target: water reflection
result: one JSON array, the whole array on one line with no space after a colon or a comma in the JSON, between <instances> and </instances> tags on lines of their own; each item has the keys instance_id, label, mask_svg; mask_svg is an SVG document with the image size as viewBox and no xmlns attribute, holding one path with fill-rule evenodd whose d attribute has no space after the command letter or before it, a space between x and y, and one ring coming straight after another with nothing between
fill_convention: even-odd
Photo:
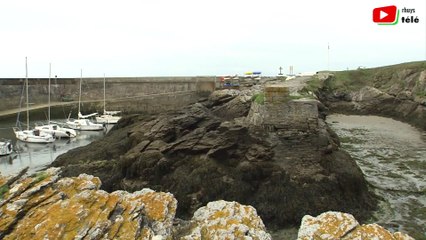
<instances>
[{"instance_id":1,"label":"water reflection","mask_svg":"<svg viewBox=\"0 0 426 240\"><path fill-rule=\"evenodd\" d=\"M68 139L57 139L54 143L44 144L28 143L17 141L11 128L13 124L12 122L0 122L0 137L11 139L13 143L15 152L10 155L0 157L0 175L8 175L17 173L25 167L29 167L29 173L32 173L42 169L53 161L60 155L71 149L82 146L84 146L95 140L103 137L106 133L106 131L80 131L76 138ZM111 127L109 125L107 132Z\"/></svg>"}]
</instances>

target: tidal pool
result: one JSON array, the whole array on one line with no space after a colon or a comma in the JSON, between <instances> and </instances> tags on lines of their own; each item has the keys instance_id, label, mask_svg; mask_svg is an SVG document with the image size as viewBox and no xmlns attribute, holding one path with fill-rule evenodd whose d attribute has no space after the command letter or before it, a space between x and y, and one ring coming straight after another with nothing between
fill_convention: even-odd
<instances>
[{"instance_id":1,"label":"tidal pool","mask_svg":"<svg viewBox=\"0 0 426 240\"><path fill-rule=\"evenodd\" d=\"M334 114L327 116L327 122L340 138L342 147L350 153L362 170L371 188L382 199L378 211L374 213L373 221L392 231L400 231L405 232L417 239L426 239L426 133L405 123L388 118L373 116L363 116Z\"/></svg>"}]
</instances>

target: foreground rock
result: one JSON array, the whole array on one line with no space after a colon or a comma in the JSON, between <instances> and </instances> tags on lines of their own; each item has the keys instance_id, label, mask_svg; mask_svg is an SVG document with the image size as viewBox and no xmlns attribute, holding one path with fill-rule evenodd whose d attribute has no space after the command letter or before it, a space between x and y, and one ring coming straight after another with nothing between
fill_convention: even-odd
<instances>
[{"instance_id":1,"label":"foreground rock","mask_svg":"<svg viewBox=\"0 0 426 240\"><path fill-rule=\"evenodd\" d=\"M272 239L263 222L253 207L235 202L219 201L211 202L195 211L191 221L185 221L175 218L177 201L171 193L157 192L147 189L131 193L120 191L108 193L98 189L102 182L96 177L83 174L77 177L69 178L61 178L59 168L50 168L44 172L28 177L22 175L7 178L0 176L0 239L147 239L180 239L184 240L205 239L247 239L268 240ZM393 240L404 239L411 240L410 236L400 233L392 234L375 224L361 225L349 214L334 212L327 212L317 217L305 216L302 221L302 225L299 231L298 239L386 239Z\"/></svg>"},{"instance_id":2,"label":"foreground rock","mask_svg":"<svg viewBox=\"0 0 426 240\"><path fill-rule=\"evenodd\" d=\"M191 222L181 224L191 226L185 231L173 226L177 204L176 200L171 193L155 192L147 188L133 193L118 191L109 194L104 191L98 189L101 184L99 178L83 174L77 177L69 178L59 178L59 169L51 168L46 171L29 177L8 178L0 177L0 183L2 191L0 206L0 239L170 239L188 234L181 239L240 239L244 237L251 239L271 239L270 235L265 232L265 226L253 207L241 205L239 203L222 201L209 203L206 207L198 209Z\"/></svg>"},{"instance_id":3,"label":"foreground rock","mask_svg":"<svg viewBox=\"0 0 426 240\"><path fill-rule=\"evenodd\" d=\"M316 239L329 240L340 239L344 240L361 239L372 239L395 240L413 240L415 239L401 232L392 233L377 224L372 224L360 225L356 219L352 215L339 212L327 212L315 217L307 215L302 220L298 235L298 240L307 240Z\"/></svg>"},{"instance_id":4,"label":"foreground rock","mask_svg":"<svg viewBox=\"0 0 426 240\"><path fill-rule=\"evenodd\" d=\"M270 240L271 238L270 234L266 233L266 229L262 221L258 216L256 211L257 210L250 206L245 206L235 202L227 202L223 200L209 203L204 207L202 207L195 212L192 221L194 225L190 233L182 238L183 240L204 239L247 239Z\"/></svg>"},{"instance_id":5,"label":"foreground rock","mask_svg":"<svg viewBox=\"0 0 426 240\"><path fill-rule=\"evenodd\" d=\"M177 216L184 219L189 219L197 209L213 201L219 200L234 201L253 206L268 227L279 227L298 224L301 218L306 214L316 215L329 210L334 210L352 213L358 218L365 219L375 207L376 201L373 195L369 192L362 173L352 158L339 148L338 138L319 117L318 101L289 101L285 87L275 86L265 90L265 101L252 101L257 90L237 91L239 90L216 91L206 101L189 106L181 111L159 115L154 117L132 116L123 119L106 137L87 146L72 150L56 159L53 165L62 167L64 176L77 176L81 173L87 173L99 177L103 183L103 189L109 191L121 190L134 191L145 188L150 188L156 191L171 192L179 202Z\"/></svg>"},{"instance_id":6,"label":"foreground rock","mask_svg":"<svg viewBox=\"0 0 426 240\"><path fill-rule=\"evenodd\" d=\"M0 204L0 239L7 239L136 239L151 239L155 237L170 238L172 233L172 226L177 204L176 200L171 193L155 192L149 189L145 189L132 193L117 191L110 194L99 189L101 183L99 178L84 174L73 178L59 178L59 168L51 168L46 171L27 178L20 178L13 182L0 181L3 189Z\"/></svg>"}]
</instances>

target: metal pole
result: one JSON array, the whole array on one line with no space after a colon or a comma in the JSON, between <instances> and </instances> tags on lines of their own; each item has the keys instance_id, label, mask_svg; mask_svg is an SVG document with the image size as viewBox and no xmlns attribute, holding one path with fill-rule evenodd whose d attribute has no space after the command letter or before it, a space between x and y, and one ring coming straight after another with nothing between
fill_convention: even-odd
<instances>
[{"instance_id":1,"label":"metal pole","mask_svg":"<svg viewBox=\"0 0 426 240\"><path fill-rule=\"evenodd\" d=\"M49 63L49 72L48 89L48 124L50 124L51 118L51 95L50 97L51 91L51 63Z\"/></svg>"},{"instance_id":2,"label":"metal pole","mask_svg":"<svg viewBox=\"0 0 426 240\"><path fill-rule=\"evenodd\" d=\"M105 80L106 82L105 77L105 73L104 75L104 79L103 83L104 87L103 85L104 89L104 109L103 114L105 114L106 109L106 105L105 100L106 102L105 98L106 100L106 92L105 88L106 90L106 85Z\"/></svg>"},{"instance_id":3,"label":"metal pole","mask_svg":"<svg viewBox=\"0 0 426 240\"><path fill-rule=\"evenodd\" d=\"M80 114L80 109L81 95L82 79L82 70L81 68L81 73L79 87L79 101L78 110L78 114L79 116ZM78 119L80 119L80 118L78 115Z\"/></svg>"},{"instance_id":4,"label":"metal pole","mask_svg":"<svg viewBox=\"0 0 426 240\"><path fill-rule=\"evenodd\" d=\"M26 99L27 115L27 130L29 130L29 101L28 86L29 88L28 83L28 71L27 60L27 56L25 59L26 76Z\"/></svg>"}]
</instances>

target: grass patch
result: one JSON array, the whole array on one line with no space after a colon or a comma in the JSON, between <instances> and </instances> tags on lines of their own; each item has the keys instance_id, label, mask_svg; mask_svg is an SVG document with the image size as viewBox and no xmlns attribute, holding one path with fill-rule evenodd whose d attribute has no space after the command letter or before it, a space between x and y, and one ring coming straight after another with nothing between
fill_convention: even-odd
<instances>
[{"instance_id":1,"label":"grass patch","mask_svg":"<svg viewBox=\"0 0 426 240\"><path fill-rule=\"evenodd\" d=\"M44 180L48 177L50 176L45 172L40 172L38 173L33 177L34 179L32 183L32 184L36 184Z\"/></svg>"},{"instance_id":2,"label":"grass patch","mask_svg":"<svg viewBox=\"0 0 426 240\"><path fill-rule=\"evenodd\" d=\"M379 89L383 91L387 91L392 88L395 89L395 87L402 89L406 88L407 83L405 79L413 74L417 74L423 70L426 70L426 61L419 62L412 62L389 66L365 69L366 68L359 68L355 70L341 71L332 72L334 76L327 78L324 82L324 87L329 90L342 92L355 91L360 89L365 86L371 86ZM318 86L318 80L314 79L307 84L313 89ZM417 93L420 97L426 95L425 91L421 91Z\"/></svg>"},{"instance_id":3,"label":"grass patch","mask_svg":"<svg viewBox=\"0 0 426 240\"><path fill-rule=\"evenodd\" d=\"M416 91L416 96L421 97L426 97L426 91L425 91L420 90Z\"/></svg>"},{"instance_id":4,"label":"grass patch","mask_svg":"<svg viewBox=\"0 0 426 240\"><path fill-rule=\"evenodd\" d=\"M4 186L0 187L0 199L3 199L6 192L7 193L9 191L9 187L6 185L2 185Z\"/></svg>"},{"instance_id":5,"label":"grass patch","mask_svg":"<svg viewBox=\"0 0 426 240\"><path fill-rule=\"evenodd\" d=\"M265 101L265 95L262 91L261 93L256 94L252 96L251 100L259 104L263 105Z\"/></svg>"},{"instance_id":6,"label":"grass patch","mask_svg":"<svg viewBox=\"0 0 426 240\"><path fill-rule=\"evenodd\" d=\"M323 81L320 80L317 76L313 76L311 79L306 82L306 86L302 89L302 92L314 92L323 87Z\"/></svg>"},{"instance_id":7,"label":"grass patch","mask_svg":"<svg viewBox=\"0 0 426 240\"><path fill-rule=\"evenodd\" d=\"M373 80L374 75L373 71L372 71L365 69L359 69L357 70L351 71L347 71L335 72L334 77L332 77L326 80L326 82L327 86L333 89L342 90L356 90L361 88L366 85Z\"/></svg>"}]
</instances>

